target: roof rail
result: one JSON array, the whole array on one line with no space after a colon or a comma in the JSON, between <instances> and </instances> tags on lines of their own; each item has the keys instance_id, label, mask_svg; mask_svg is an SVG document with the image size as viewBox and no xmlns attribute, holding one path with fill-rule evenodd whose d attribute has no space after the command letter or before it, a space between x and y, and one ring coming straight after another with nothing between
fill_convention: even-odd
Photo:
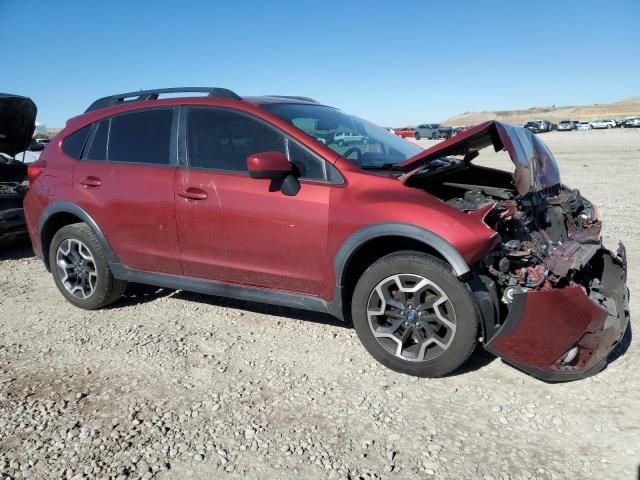
<instances>
[{"instance_id":1,"label":"roof rail","mask_svg":"<svg viewBox=\"0 0 640 480\"><path fill-rule=\"evenodd\" d=\"M277 98L282 98L289 99L306 101L319 104L320 102L317 100L310 97L302 96L298 96L278 95L269 95L269 96Z\"/></svg>"},{"instance_id":2,"label":"roof rail","mask_svg":"<svg viewBox=\"0 0 640 480\"><path fill-rule=\"evenodd\" d=\"M95 110L112 106L123 103L136 102L152 100L156 100L161 94L184 93L206 93L211 97L224 98L236 100L241 100L241 97L229 89L214 87L178 87L171 88L148 90L142 90L103 97L93 102L84 113Z\"/></svg>"}]
</instances>

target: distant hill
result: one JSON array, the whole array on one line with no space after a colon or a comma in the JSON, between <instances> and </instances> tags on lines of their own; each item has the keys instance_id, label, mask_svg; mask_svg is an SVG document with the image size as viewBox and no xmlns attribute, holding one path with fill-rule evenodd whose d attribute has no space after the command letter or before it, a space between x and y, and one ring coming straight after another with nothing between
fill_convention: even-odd
<instances>
[{"instance_id":1,"label":"distant hill","mask_svg":"<svg viewBox=\"0 0 640 480\"><path fill-rule=\"evenodd\" d=\"M541 107L535 107L524 110L469 112L450 118L442 122L446 126L461 125L474 125L489 120L497 120L513 124L523 124L531 120L541 119L556 122L566 119L573 120L593 120L601 118L610 119L622 119L630 117L640 117L640 95L610 104L597 104L581 106Z\"/></svg>"},{"instance_id":2,"label":"distant hill","mask_svg":"<svg viewBox=\"0 0 640 480\"><path fill-rule=\"evenodd\" d=\"M59 133L62 129L63 128L48 128L47 131L47 136L50 138L52 138Z\"/></svg>"}]
</instances>

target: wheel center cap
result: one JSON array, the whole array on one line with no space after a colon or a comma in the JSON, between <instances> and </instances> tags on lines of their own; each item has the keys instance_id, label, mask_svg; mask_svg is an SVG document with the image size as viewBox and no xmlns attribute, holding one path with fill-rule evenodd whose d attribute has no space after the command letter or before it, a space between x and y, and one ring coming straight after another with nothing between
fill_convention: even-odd
<instances>
[{"instance_id":1,"label":"wheel center cap","mask_svg":"<svg viewBox=\"0 0 640 480\"><path fill-rule=\"evenodd\" d=\"M415 310L409 310L406 315L407 320L410 322L414 322L417 320L418 314Z\"/></svg>"}]
</instances>

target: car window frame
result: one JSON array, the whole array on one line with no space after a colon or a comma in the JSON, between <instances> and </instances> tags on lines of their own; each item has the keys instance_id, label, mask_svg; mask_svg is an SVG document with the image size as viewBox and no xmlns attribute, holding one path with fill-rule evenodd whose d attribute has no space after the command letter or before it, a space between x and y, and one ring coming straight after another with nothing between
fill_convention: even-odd
<instances>
[{"instance_id":1,"label":"car window frame","mask_svg":"<svg viewBox=\"0 0 640 480\"><path fill-rule=\"evenodd\" d=\"M258 122L282 136L285 141L285 154L290 163L289 143L292 142L307 153L316 159L321 162L324 175L324 180L305 178L297 178L301 183L305 183L327 185L344 185L344 179L342 174L325 159L309 149L302 143L281 129L260 117L239 109L225 106L195 105L181 105L180 110L179 121L178 126L179 130L178 135L179 166L198 171L209 171L218 174L226 174L247 177L249 177L249 171L229 170L211 167L198 167L189 165L187 138L187 119L189 110L202 109L229 112L245 117ZM336 177L333 181L331 177Z\"/></svg>"},{"instance_id":2,"label":"car window frame","mask_svg":"<svg viewBox=\"0 0 640 480\"><path fill-rule=\"evenodd\" d=\"M175 168L179 165L178 156L178 148L177 135L179 123L179 109L173 106L160 106L158 107L148 107L120 112L113 115L103 117L93 122L81 156L79 161L120 165L149 166L163 168ZM160 110L168 110L172 111L172 120L170 132L170 138L169 163L163 164L148 162L133 162L118 160L109 160L109 147L111 128L111 119L127 115L142 113ZM92 146L96 133L99 124L106 121L108 124L106 153L107 159L101 160L91 159L87 156Z\"/></svg>"}]
</instances>

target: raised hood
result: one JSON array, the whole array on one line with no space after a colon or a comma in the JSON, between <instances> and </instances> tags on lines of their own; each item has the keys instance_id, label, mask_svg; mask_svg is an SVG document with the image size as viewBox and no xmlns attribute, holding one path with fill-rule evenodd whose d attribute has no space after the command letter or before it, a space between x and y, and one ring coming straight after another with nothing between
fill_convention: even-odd
<instances>
[{"instance_id":1,"label":"raised hood","mask_svg":"<svg viewBox=\"0 0 640 480\"><path fill-rule=\"evenodd\" d=\"M18 153L26 150L30 144L35 128L35 120L37 112L36 106L30 98L14 95L0 93L0 153L4 153L13 157Z\"/></svg>"},{"instance_id":2,"label":"raised hood","mask_svg":"<svg viewBox=\"0 0 640 480\"><path fill-rule=\"evenodd\" d=\"M495 121L488 121L456 135L408 159L396 167L408 172L400 177L401 181L405 182L424 165L432 160L448 156L464 156L465 161L470 161L478 155L478 151L492 145L496 151L506 150L515 165L514 180L514 186L520 195L524 195L530 192L540 191L560 183L560 176L556 159L545 144L535 134L524 128L518 127Z\"/></svg>"}]
</instances>

